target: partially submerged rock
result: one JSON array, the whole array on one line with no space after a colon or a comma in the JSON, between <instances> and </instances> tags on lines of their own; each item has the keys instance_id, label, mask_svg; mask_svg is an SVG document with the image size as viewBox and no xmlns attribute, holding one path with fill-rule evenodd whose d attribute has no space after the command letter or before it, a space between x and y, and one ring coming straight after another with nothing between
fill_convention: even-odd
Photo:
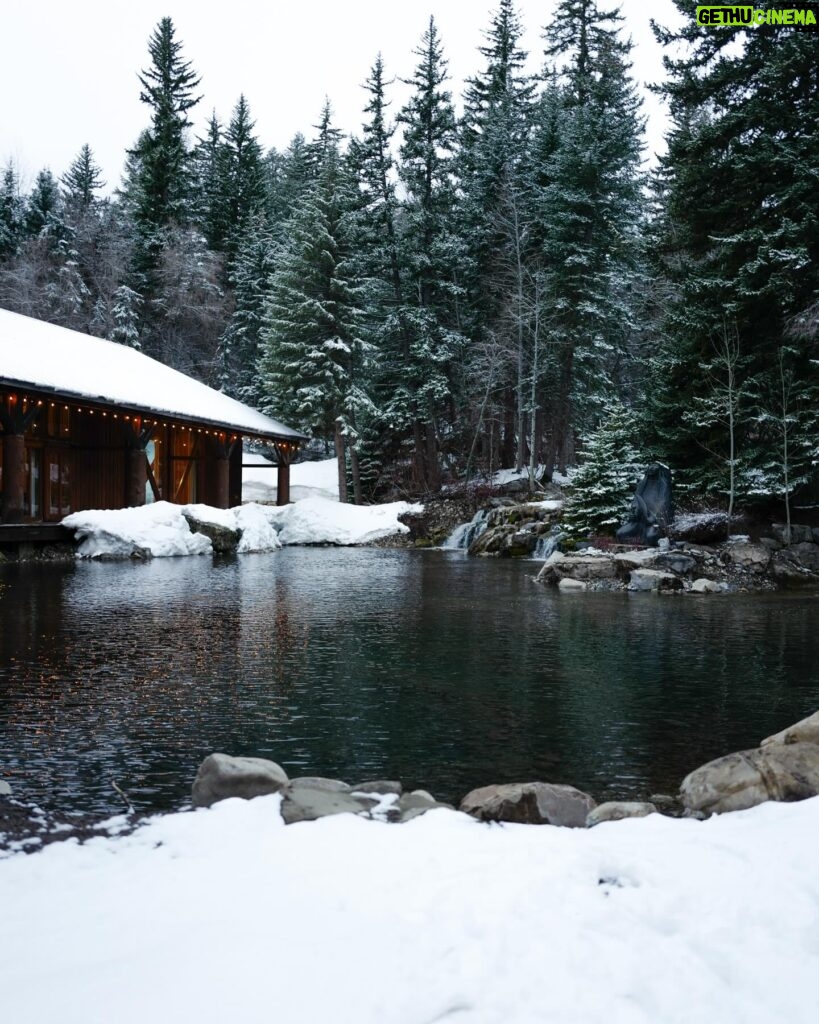
<instances>
[{"instance_id":1,"label":"partially submerged rock","mask_svg":"<svg viewBox=\"0 0 819 1024\"><path fill-rule=\"evenodd\" d=\"M761 748L774 744L783 744L788 745L801 742L819 744L819 710L813 714L762 741Z\"/></svg>"},{"instance_id":2,"label":"partially submerged rock","mask_svg":"<svg viewBox=\"0 0 819 1024\"><path fill-rule=\"evenodd\" d=\"M287 773L276 763L266 759L251 757L235 757L221 753L215 753L208 756L199 767L192 789L192 800L195 807L208 807L217 801L233 797L248 799L277 792L288 783Z\"/></svg>"},{"instance_id":3,"label":"partially submerged rock","mask_svg":"<svg viewBox=\"0 0 819 1024\"><path fill-rule=\"evenodd\" d=\"M628 801L610 801L599 805L588 814L586 820L586 827L592 827L604 822L622 820L628 818L639 818L658 812L658 808L652 802Z\"/></svg>"},{"instance_id":4,"label":"partially submerged rock","mask_svg":"<svg viewBox=\"0 0 819 1024\"><path fill-rule=\"evenodd\" d=\"M631 571L628 589L632 591L667 591L678 590L682 588L682 582L680 578L672 573L651 569L639 569Z\"/></svg>"},{"instance_id":5,"label":"partially submerged rock","mask_svg":"<svg viewBox=\"0 0 819 1024\"><path fill-rule=\"evenodd\" d=\"M336 790L331 790L312 784L306 779L299 783L292 783L284 788L281 809L281 814L286 824L313 820L342 813L367 814L378 801L378 796L356 795Z\"/></svg>"},{"instance_id":6,"label":"partially submerged rock","mask_svg":"<svg viewBox=\"0 0 819 1024\"><path fill-rule=\"evenodd\" d=\"M461 800L460 810L484 821L514 822L529 824L547 824L570 827L584 827L589 813L597 805L593 798L571 786L537 782L531 782L483 786L472 791Z\"/></svg>"},{"instance_id":7,"label":"partially submerged rock","mask_svg":"<svg viewBox=\"0 0 819 1024\"><path fill-rule=\"evenodd\" d=\"M716 813L746 809L770 800L787 802L800 800L819 795L819 744L797 742L789 745L772 743L762 748L736 752L716 759L696 769L685 778L681 786L681 799L687 810Z\"/></svg>"},{"instance_id":8,"label":"partially submerged rock","mask_svg":"<svg viewBox=\"0 0 819 1024\"><path fill-rule=\"evenodd\" d=\"M718 593L722 593L722 587L715 581L705 578L697 578L691 585L689 592L693 594L697 594L704 595Z\"/></svg>"},{"instance_id":9,"label":"partially submerged rock","mask_svg":"<svg viewBox=\"0 0 819 1024\"><path fill-rule=\"evenodd\" d=\"M234 529L222 524L200 518L192 512L188 507L181 512L189 526L192 533L198 533L210 539L214 552L223 553L230 553L236 551L242 535L241 529Z\"/></svg>"}]
</instances>

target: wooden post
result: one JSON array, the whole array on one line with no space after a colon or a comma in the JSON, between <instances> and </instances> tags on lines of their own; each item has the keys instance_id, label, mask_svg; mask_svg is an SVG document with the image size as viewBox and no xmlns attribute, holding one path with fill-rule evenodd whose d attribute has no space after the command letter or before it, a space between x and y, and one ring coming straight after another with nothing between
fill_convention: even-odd
<instances>
[{"instance_id":1,"label":"wooden post","mask_svg":"<svg viewBox=\"0 0 819 1024\"><path fill-rule=\"evenodd\" d=\"M142 448L134 447L127 450L126 495L127 507L139 507L145 504L147 480L148 480L146 451Z\"/></svg>"},{"instance_id":2,"label":"wooden post","mask_svg":"<svg viewBox=\"0 0 819 1024\"><path fill-rule=\"evenodd\" d=\"M229 450L217 451L213 463L214 471L213 494L214 507L226 509L230 507L230 469Z\"/></svg>"},{"instance_id":3,"label":"wooden post","mask_svg":"<svg viewBox=\"0 0 819 1024\"><path fill-rule=\"evenodd\" d=\"M277 506L282 506L290 503L290 466L288 461L279 460L277 468Z\"/></svg>"},{"instance_id":4,"label":"wooden post","mask_svg":"<svg viewBox=\"0 0 819 1024\"><path fill-rule=\"evenodd\" d=\"M25 494L26 474L24 433L3 432L3 473L2 496L2 522L11 524L23 522L25 510Z\"/></svg>"}]
</instances>

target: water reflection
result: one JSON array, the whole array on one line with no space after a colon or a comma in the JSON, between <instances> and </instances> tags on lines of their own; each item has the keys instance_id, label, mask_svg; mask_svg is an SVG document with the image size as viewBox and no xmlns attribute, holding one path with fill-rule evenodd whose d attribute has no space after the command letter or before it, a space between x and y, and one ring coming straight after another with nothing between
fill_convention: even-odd
<instances>
[{"instance_id":1,"label":"water reflection","mask_svg":"<svg viewBox=\"0 0 819 1024\"><path fill-rule=\"evenodd\" d=\"M770 595L705 599L635 595L558 595L531 582L532 564L467 559L459 552L287 549L276 554L213 562L199 558L158 560L145 564L79 564L75 566L3 566L0 570L0 773L32 796L63 807L117 809L112 779L142 808L174 807L185 800L198 760L214 749L276 758L292 773L318 773L347 778L394 776L454 800L478 783L533 778L570 782L603 797L672 789L691 767L722 752L750 745L819 705L817 598Z\"/></svg>"}]
</instances>

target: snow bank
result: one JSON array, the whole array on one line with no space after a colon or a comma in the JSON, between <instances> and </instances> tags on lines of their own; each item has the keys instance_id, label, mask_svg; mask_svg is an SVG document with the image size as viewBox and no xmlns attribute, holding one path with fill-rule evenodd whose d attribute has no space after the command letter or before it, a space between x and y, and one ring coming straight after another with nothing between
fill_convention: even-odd
<instances>
[{"instance_id":1,"label":"snow bank","mask_svg":"<svg viewBox=\"0 0 819 1024\"><path fill-rule=\"evenodd\" d=\"M212 549L211 541L203 535L193 533L183 515L183 506L162 501L140 507L115 510L90 510L73 513L62 520L62 524L75 530L81 541L77 550L78 556L93 558L126 558L138 555L159 557L210 553Z\"/></svg>"},{"instance_id":2,"label":"snow bank","mask_svg":"<svg viewBox=\"0 0 819 1024\"><path fill-rule=\"evenodd\" d=\"M365 544L398 533L408 533L408 528L398 521L398 516L408 512L423 512L423 505L399 502L370 506L353 506L317 497L305 499L281 508L271 509L280 531L279 537L283 545L319 544L354 545Z\"/></svg>"},{"instance_id":3,"label":"snow bank","mask_svg":"<svg viewBox=\"0 0 819 1024\"><path fill-rule=\"evenodd\" d=\"M313 462L294 463L290 470L290 496L293 501L311 497L319 497L338 501L338 464L335 458ZM277 497L277 472L272 463L267 463L262 456L251 453L245 453L245 460L253 464L243 467L242 478L242 495L244 501L275 502Z\"/></svg>"},{"instance_id":4,"label":"snow bank","mask_svg":"<svg viewBox=\"0 0 819 1024\"><path fill-rule=\"evenodd\" d=\"M401 502L372 506L353 506L322 498L309 498L284 507L266 506L250 503L228 510L197 504L183 506L159 502L133 509L84 511L71 514L62 523L75 530L80 541L77 552L80 557L99 558L158 557L212 553L211 539L192 531L183 513L187 512L199 521L242 531L237 551L241 553L273 551L283 545L332 544L344 546L365 544L392 534L408 532L408 528L397 520L399 515L409 511L423 512L423 506Z\"/></svg>"},{"instance_id":5,"label":"snow bank","mask_svg":"<svg viewBox=\"0 0 819 1024\"><path fill-rule=\"evenodd\" d=\"M1 1019L32 1024L156 1024L279 1021L283 1024L430 1024L449 1020L472 1024L766 1024L813 1024L819 960L819 892L813 856L819 839L819 798L796 804L771 804L701 822L658 817L603 824L589 831L521 825L487 826L450 811L436 810L399 827L344 815L285 827L278 814L278 795L249 801L228 800L208 810L159 818L129 837L52 845L40 853L0 859Z\"/></svg>"}]
</instances>

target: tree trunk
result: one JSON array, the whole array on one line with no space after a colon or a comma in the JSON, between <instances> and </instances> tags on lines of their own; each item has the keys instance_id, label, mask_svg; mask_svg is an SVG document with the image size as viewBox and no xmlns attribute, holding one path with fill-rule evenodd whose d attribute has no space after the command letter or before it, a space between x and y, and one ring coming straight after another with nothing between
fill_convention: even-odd
<instances>
[{"instance_id":1,"label":"tree trunk","mask_svg":"<svg viewBox=\"0 0 819 1024\"><path fill-rule=\"evenodd\" d=\"M346 463L345 440L342 430L341 420L336 420L335 427L335 443L338 467L339 499L340 503L348 503Z\"/></svg>"},{"instance_id":2,"label":"tree trunk","mask_svg":"<svg viewBox=\"0 0 819 1024\"><path fill-rule=\"evenodd\" d=\"M363 505L363 497L360 473L360 467L358 455L355 445L351 444L349 449L350 453L351 471L353 486L353 499L355 505Z\"/></svg>"}]
</instances>

